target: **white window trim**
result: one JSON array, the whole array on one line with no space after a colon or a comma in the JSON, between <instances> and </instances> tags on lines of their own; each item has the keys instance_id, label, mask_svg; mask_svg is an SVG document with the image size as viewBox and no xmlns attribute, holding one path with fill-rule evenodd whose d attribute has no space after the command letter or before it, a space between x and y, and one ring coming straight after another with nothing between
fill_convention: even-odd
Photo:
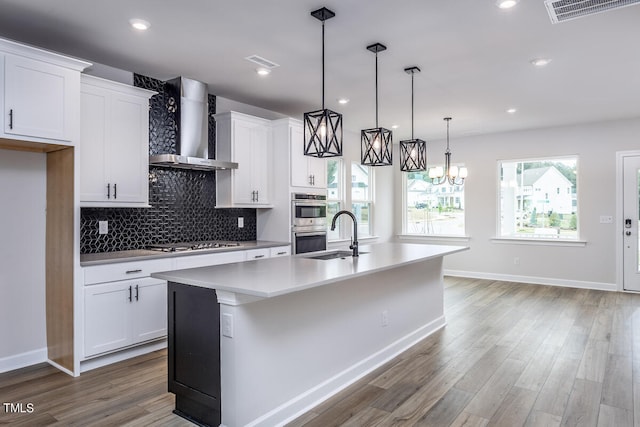
<instances>
[{"instance_id":1,"label":"white window trim","mask_svg":"<svg viewBox=\"0 0 640 427\"><path fill-rule=\"evenodd\" d=\"M353 191L352 184L354 175L351 173L352 180L350 181L351 185L349 193L349 203L346 205L351 207L355 203L366 203L370 204L369 211L369 233L365 236L360 236L358 240L361 240L375 237L375 203L374 199L375 191L375 167L364 165L362 165L368 168L368 193L369 197L367 200L361 199L352 199ZM350 161L350 172L352 171L354 164L358 165L358 161Z\"/></svg>"},{"instance_id":2,"label":"white window trim","mask_svg":"<svg viewBox=\"0 0 640 427\"><path fill-rule=\"evenodd\" d=\"M338 188L340 199L331 199L327 198L327 203L338 203L340 209L344 209L346 203L345 162L343 158L336 159L331 159L339 162L338 175L339 184ZM332 243L339 242L345 240L344 234L345 234L344 227L342 223L342 218L338 219L339 232L338 237L334 239L328 239L328 243ZM331 225L329 222L327 225L327 234L329 231Z\"/></svg>"}]
</instances>

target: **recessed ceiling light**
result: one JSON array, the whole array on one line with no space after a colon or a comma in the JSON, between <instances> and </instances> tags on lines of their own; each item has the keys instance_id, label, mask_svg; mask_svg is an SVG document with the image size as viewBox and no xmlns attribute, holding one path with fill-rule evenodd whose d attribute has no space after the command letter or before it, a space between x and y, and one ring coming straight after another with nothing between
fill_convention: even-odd
<instances>
[{"instance_id":1,"label":"recessed ceiling light","mask_svg":"<svg viewBox=\"0 0 640 427\"><path fill-rule=\"evenodd\" d=\"M130 19L129 22L132 27L137 30L143 31L147 30L150 26L151 24L147 21L142 19L134 18L135 19Z\"/></svg>"},{"instance_id":2,"label":"recessed ceiling light","mask_svg":"<svg viewBox=\"0 0 640 427\"><path fill-rule=\"evenodd\" d=\"M519 0L497 0L496 3L497 6L502 9L508 9L513 7L517 4Z\"/></svg>"},{"instance_id":3,"label":"recessed ceiling light","mask_svg":"<svg viewBox=\"0 0 640 427\"><path fill-rule=\"evenodd\" d=\"M257 74L261 76L266 76L270 74L271 72L271 70L266 68L259 68L257 69L256 70Z\"/></svg>"},{"instance_id":4,"label":"recessed ceiling light","mask_svg":"<svg viewBox=\"0 0 640 427\"><path fill-rule=\"evenodd\" d=\"M536 67L543 67L547 65L551 62L551 59L545 58L535 58L530 61L530 63Z\"/></svg>"},{"instance_id":5,"label":"recessed ceiling light","mask_svg":"<svg viewBox=\"0 0 640 427\"><path fill-rule=\"evenodd\" d=\"M346 98L342 98L338 99L338 101L339 103L345 105L343 104L347 104L350 100Z\"/></svg>"},{"instance_id":6,"label":"recessed ceiling light","mask_svg":"<svg viewBox=\"0 0 640 427\"><path fill-rule=\"evenodd\" d=\"M395 124L393 126L392 124L392 129L397 129L399 126Z\"/></svg>"},{"instance_id":7,"label":"recessed ceiling light","mask_svg":"<svg viewBox=\"0 0 640 427\"><path fill-rule=\"evenodd\" d=\"M515 108L510 108L506 110L507 113L512 114L516 113L517 111L517 109Z\"/></svg>"}]
</instances>

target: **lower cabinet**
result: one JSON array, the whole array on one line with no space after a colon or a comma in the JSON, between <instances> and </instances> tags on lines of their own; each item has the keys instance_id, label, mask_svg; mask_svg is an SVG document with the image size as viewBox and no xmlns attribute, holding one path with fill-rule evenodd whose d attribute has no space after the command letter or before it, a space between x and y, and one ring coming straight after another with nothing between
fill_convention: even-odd
<instances>
[{"instance_id":1,"label":"lower cabinet","mask_svg":"<svg viewBox=\"0 0 640 427\"><path fill-rule=\"evenodd\" d=\"M149 278L139 279L85 286L84 293L85 316L84 321L84 342L85 358L158 338L166 336L167 332L167 299L166 282L161 280Z\"/></svg>"}]
</instances>

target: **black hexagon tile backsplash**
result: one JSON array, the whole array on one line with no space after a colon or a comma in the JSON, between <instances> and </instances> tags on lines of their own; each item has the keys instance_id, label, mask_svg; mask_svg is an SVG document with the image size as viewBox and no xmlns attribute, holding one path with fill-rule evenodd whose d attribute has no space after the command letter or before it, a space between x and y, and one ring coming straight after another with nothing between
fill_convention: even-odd
<instances>
[{"instance_id":1,"label":"black hexagon tile backsplash","mask_svg":"<svg viewBox=\"0 0 640 427\"><path fill-rule=\"evenodd\" d=\"M202 240L222 240L245 241L256 239L256 209L215 209L215 172L150 167L149 176L149 202L152 208L81 208L81 254L142 249L149 245ZM159 92L150 101L150 154L165 153L175 153L177 128L175 116L176 112L175 106L180 96L162 81L136 74L134 78L134 85ZM209 95L209 138L210 152L214 152L216 96ZM106 235L99 235L98 221L108 221L109 231ZM244 228L237 228L238 217L244 217Z\"/></svg>"}]
</instances>

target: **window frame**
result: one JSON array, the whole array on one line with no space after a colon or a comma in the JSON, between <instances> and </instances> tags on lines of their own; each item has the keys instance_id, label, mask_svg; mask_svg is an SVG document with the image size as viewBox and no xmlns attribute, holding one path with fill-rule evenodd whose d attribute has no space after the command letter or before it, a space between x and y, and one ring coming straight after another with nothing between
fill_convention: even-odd
<instances>
[{"instance_id":1,"label":"window frame","mask_svg":"<svg viewBox=\"0 0 640 427\"><path fill-rule=\"evenodd\" d=\"M402 195L401 199L402 205L402 237L408 239L416 239L440 241L468 241L470 238L467 233L467 226L466 221L467 217L466 212L466 185L464 184L458 187L462 187L462 195L465 199L465 205L463 223L464 231L460 234L447 234L425 233L419 233L409 232L408 227L408 179L409 173L402 172ZM438 185L433 188L441 187L441 190L436 190L436 193L443 193L445 187L442 185ZM464 163L456 163L455 166L464 167ZM459 195L454 197L459 198Z\"/></svg>"},{"instance_id":2,"label":"window frame","mask_svg":"<svg viewBox=\"0 0 640 427\"><path fill-rule=\"evenodd\" d=\"M564 154L566 155L548 156L542 156L526 158L506 159L499 159L496 163L496 220L495 237L491 239L494 243L509 243L539 245L566 246L586 246L586 241L582 239L581 228L580 200L581 196L580 175L580 156L577 154ZM573 205L575 199L576 230L576 234L575 238L545 237L502 235L502 167L503 163L533 163L556 162L564 160L575 160L576 185L575 198L571 198L571 205ZM538 192L542 192L542 188L532 187L532 194ZM569 195L573 194L570 187Z\"/></svg>"},{"instance_id":3,"label":"window frame","mask_svg":"<svg viewBox=\"0 0 640 427\"><path fill-rule=\"evenodd\" d=\"M374 224L375 216L375 207L374 198L375 190L374 186L375 182L375 167L366 165L362 165L359 161L352 160L350 164L351 166L350 170L352 179L351 179L350 184L349 201L348 206L351 206L351 211L353 211L353 203L368 204L368 233L366 234L362 233L359 226L358 235L359 239L366 238L370 238L375 236L374 232L375 228ZM367 176L368 180L367 187L367 192L368 198L364 199L353 199L353 184L355 176L353 173L354 166L365 168L368 170ZM344 234L349 234L345 230Z\"/></svg>"},{"instance_id":4,"label":"window frame","mask_svg":"<svg viewBox=\"0 0 640 427\"><path fill-rule=\"evenodd\" d=\"M326 198L327 206L331 203L338 203L338 211L342 209L345 204L345 184L344 180L345 176L344 159L339 157L328 158L326 163L327 171L327 200ZM329 164L330 161L334 161L338 163L337 171L338 181L337 189L338 197L336 198L330 198L330 194L328 180L330 176L328 172ZM344 234L340 218L337 225L337 233L335 233L330 230L331 226L331 218L327 217L327 236L328 242L338 241L344 239L343 233ZM326 212L329 212L328 208Z\"/></svg>"}]
</instances>

